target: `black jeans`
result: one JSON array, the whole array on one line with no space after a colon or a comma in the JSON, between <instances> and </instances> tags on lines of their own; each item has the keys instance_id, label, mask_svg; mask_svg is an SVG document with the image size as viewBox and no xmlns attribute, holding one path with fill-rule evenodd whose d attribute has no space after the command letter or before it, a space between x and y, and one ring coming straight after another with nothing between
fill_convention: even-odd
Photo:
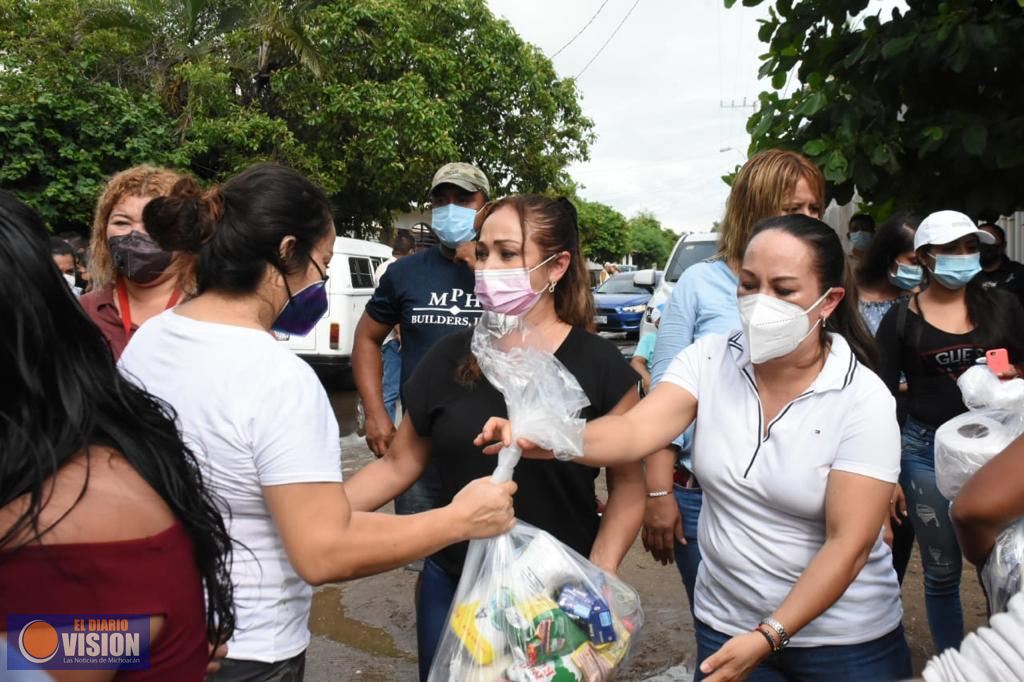
<instances>
[{"instance_id":1,"label":"black jeans","mask_svg":"<svg viewBox=\"0 0 1024 682\"><path fill-rule=\"evenodd\" d=\"M292 658L272 663L268 663L227 658L222 660L220 671L205 678L213 682L302 682L304 676L305 658L306 652L305 651Z\"/></svg>"}]
</instances>

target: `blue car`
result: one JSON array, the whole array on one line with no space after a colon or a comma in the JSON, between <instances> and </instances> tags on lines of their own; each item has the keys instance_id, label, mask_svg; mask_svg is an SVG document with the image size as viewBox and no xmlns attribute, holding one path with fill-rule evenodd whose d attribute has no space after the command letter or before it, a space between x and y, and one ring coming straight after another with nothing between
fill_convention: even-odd
<instances>
[{"instance_id":1,"label":"blue car","mask_svg":"<svg viewBox=\"0 0 1024 682\"><path fill-rule=\"evenodd\" d=\"M630 336L638 336L642 318L654 289L660 281L663 273L659 270L655 275L655 286L645 287L634 284L634 277L637 273L631 272L614 275L594 290L594 296L596 311L595 321L598 331L626 333Z\"/></svg>"}]
</instances>

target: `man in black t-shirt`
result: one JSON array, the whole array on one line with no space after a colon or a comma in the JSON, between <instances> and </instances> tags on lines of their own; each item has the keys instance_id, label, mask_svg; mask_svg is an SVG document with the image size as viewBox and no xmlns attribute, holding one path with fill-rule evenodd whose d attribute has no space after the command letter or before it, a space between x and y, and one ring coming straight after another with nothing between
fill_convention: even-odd
<instances>
[{"instance_id":1,"label":"man in black t-shirt","mask_svg":"<svg viewBox=\"0 0 1024 682\"><path fill-rule=\"evenodd\" d=\"M983 272L978 276L982 279L984 288L999 287L1017 296L1024 306L1024 264L1010 260L1006 255L1006 238L1005 231L999 226L992 223L986 223L979 226L983 230L989 233L996 239L996 243L992 245L981 245L980 249Z\"/></svg>"},{"instance_id":2,"label":"man in black t-shirt","mask_svg":"<svg viewBox=\"0 0 1024 682\"><path fill-rule=\"evenodd\" d=\"M481 311L474 289L473 218L486 202L490 191L488 180L477 167L465 163L449 163L434 175L429 195L432 211L432 229L440 243L394 263L383 275L358 324L355 334L352 359L355 382L365 410L367 443L376 456L383 456L397 431L386 410L383 399L380 346L395 325L400 325L402 336L401 382L403 386L429 348L437 341L453 332L467 329L476 323ZM415 485L395 500L398 514L418 513L433 508L436 495L436 473L429 468Z\"/></svg>"}]
</instances>

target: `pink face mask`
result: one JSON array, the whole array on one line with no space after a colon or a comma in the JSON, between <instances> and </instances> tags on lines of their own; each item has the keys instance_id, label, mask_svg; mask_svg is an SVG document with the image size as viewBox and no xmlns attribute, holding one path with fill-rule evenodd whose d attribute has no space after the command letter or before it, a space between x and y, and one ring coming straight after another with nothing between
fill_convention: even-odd
<instances>
[{"instance_id":1,"label":"pink face mask","mask_svg":"<svg viewBox=\"0 0 1024 682\"><path fill-rule=\"evenodd\" d=\"M479 269L475 271L475 294L484 309L488 311L519 316L528 313L541 297L546 287L542 287L540 291L533 291L530 279L530 273L554 259L558 254L554 254L533 268L489 269Z\"/></svg>"}]
</instances>

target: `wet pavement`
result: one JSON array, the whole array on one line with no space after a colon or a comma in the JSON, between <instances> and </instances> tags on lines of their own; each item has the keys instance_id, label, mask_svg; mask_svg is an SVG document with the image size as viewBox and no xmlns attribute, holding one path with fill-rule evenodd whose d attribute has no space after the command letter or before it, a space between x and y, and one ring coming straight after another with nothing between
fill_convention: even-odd
<instances>
[{"instance_id":1,"label":"wet pavement","mask_svg":"<svg viewBox=\"0 0 1024 682\"><path fill-rule=\"evenodd\" d=\"M417 679L415 628L413 597L416 574L407 570L399 570L342 584L325 585L315 590L310 621L313 638L307 654L306 677L307 682L330 682L346 680L388 681L413 681ZM693 627L685 594L675 566L659 566L644 552L638 538L624 560L620 572L622 578L639 590L647 620L632 658L616 679L624 681L675 682L690 680L696 654ZM362 427L361 407L354 391L331 391L331 400L341 427L344 474L349 477L373 459L361 435ZM927 628L919 558L914 556L904 586L904 621L916 671L920 671L933 650ZM985 623L985 603L972 567L965 563L962 592L967 632ZM618 341L625 354L631 353L632 343Z\"/></svg>"}]
</instances>

